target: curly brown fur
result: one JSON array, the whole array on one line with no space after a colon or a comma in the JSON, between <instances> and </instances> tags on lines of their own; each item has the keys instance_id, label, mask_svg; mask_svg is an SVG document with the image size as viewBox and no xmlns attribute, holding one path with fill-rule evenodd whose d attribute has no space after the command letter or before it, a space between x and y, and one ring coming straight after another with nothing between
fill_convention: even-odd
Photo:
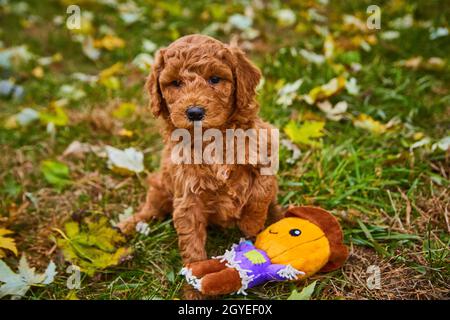
<instances>
[{"instance_id":1,"label":"curly brown fur","mask_svg":"<svg viewBox=\"0 0 450 320\"><path fill-rule=\"evenodd\" d=\"M203 128L215 128L223 132L227 129L272 129L257 116L259 106L255 99L255 89L261 77L260 71L249 61L240 49L231 47L209 37L200 35L189 35L181 38L158 52L147 85L151 98L150 108L153 114L162 118L165 123L164 137L165 143L161 164L161 171L150 177L146 202L139 213L119 226L124 233L134 230L136 222L156 218L161 218L172 211L175 228L178 234L180 251L184 264L206 259L205 243L207 234L206 229L210 223L225 227L237 225L246 236L253 237L262 230L267 217L269 206L274 207L277 190L276 176L260 175L259 165L241 164L173 164L170 155L175 143L169 138L173 129L182 128L193 131L193 123L186 118L186 111L189 106L200 105L205 108L205 116L202 122ZM208 81L213 75L222 79L216 84L212 84Z\"/></svg>"}]
</instances>

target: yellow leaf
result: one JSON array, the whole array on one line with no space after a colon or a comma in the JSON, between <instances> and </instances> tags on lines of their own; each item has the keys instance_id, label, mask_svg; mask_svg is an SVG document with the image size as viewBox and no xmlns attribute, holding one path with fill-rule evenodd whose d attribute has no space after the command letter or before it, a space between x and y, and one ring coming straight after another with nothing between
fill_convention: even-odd
<instances>
[{"instance_id":1,"label":"yellow leaf","mask_svg":"<svg viewBox=\"0 0 450 320\"><path fill-rule=\"evenodd\" d=\"M416 142L417 141L421 139L425 136L423 132L416 132L415 134L414 132L413 138Z\"/></svg>"},{"instance_id":2,"label":"yellow leaf","mask_svg":"<svg viewBox=\"0 0 450 320\"><path fill-rule=\"evenodd\" d=\"M369 115L364 114L360 114L353 122L355 126L356 127L361 128L376 134L380 134L386 132L387 128L386 125L385 125L369 116Z\"/></svg>"},{"instance_id":3,"label":"yellow leaf","mask_svg":"<svg viewBox=\"0 0 450 320\"><path fill-rule=\"evenodd\" d=\"M324 136L323 129L326 123L322 121L305 121L300 127L295 121L291 121L285 126L284 131L288 136L294 143L301 144L314 147L321 147L321 141L316 139Z\"/></svg>"},{"instance_id":4,"label":"yellow leaf","mask_svg":"<svg viewBox=\"0 0 450 320\"><path fill-rule=\"evenodd\" d=\"M48 109L49 111L39 113L39 117L41 121L47 124L52 123L56 126L64 126L68 124L69 120L69 118L63 107L67 102L66 100L62 99L60 100L52 101Z\"/></svg>"},{"instance_id":5,"label":"yellow leaf","mask_svg":"<svg viewBox=\"0 0 450 320\"><path fill-rule=\"evenodd\" d=\"M119 130L118 134L119 136L131 138L134 134L134 132L133 131L122 128L123 129Z\"/></svg>"},{"instance_id":6,"label":"yellow leaf","mask_svg":"<svg viewBox=\"0 0 450 320\"><path fill-rule=\"evenodd\" d=\"M333 39L331 35L330 34L326 36L324 43L324 54L327 59L331 59L333 57L334 53L335 44Z\"/></svg>"},{"instance_id":7,"label":"yellow leaf","mask_svg":"<svg viewBox=\"0 0 450 320\"><path fill-rule=\"evenodd\" d=\"M118 37L111 35L107 35L102 38L103 39L98 39L94 41L94 46L97 48L104 48L111 51L117 48L123 48L125 45L125 41L122 39Z\"/></svg>"},{"instance_id":8,"label":"yellow leaf","mask_svg":"<svg viewBox=\"0 0 450 320\"><path fill-rule=\"evenodd\" d=\"M131 117L134 113L136 109L136 105L132 103L124 102L125 103L121 103L118 107L113 110L112 114L115 118L122 119L126 119Z\"/></svg>"},{"instance_id":9,"label":"yellow leaf","mask_svg":"<svg viewBox=\"0 0 450 320\"><path fill-rule=\"evenodd\" d=\"M39 79L43 77L44 73L44 71L42 67L40 66L36 67L31 71L33 72L31 72L33 76Z\"/></svg>"},{"instance_id":10,"label":"yellow leaf","mask_svg":"<svg viewBox=\"0 0 450 320\"><path fill-rule=\"evenodd\" d=\"M16 246L15 240L13 238L5 237L3 236L12 234L13 232L7 229L1 228L0 229L0 258L4 257L6 255L3 249L6 249L12 252L17 256L18 252Z\"/></svg>"},{"instance_id":11,"label":"yellow leaf","mask_svg":"<svg viewBox=\"0 0 450 320\"><path fill-rule=\"evenodd\" d=\"M122 62L119 62L103 70L99 73L99 77L102 79L106 79L111 77L122 72L124 68L124 66Z\"/></svg>"},{"instance_id":12,"label":"yellow leaf","mask_svg":"<svg viewBox=\"0 0 450 320\"><path fill-rule=\"evenodd\" d=\"M344 88L346 83L346 79L342 76L340 76L330 80L329 82L323 85L313 88L308 94L303 97L306 102L311 105L318 101L328 98L336 94Z\"/></svg>"}]
</instances>

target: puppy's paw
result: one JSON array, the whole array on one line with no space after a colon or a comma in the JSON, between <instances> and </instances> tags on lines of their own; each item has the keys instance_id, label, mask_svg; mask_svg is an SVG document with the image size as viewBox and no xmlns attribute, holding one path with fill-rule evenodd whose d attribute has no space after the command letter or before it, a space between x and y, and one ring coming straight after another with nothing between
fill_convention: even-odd
<instances>
[{"instance_id":1,"label":"puppy's paw","mask_svg":"<svg viewBox=\"0 0 450 320\"><path fill-rule=\"evenodd\" d=\"M135 230L137 222L135 218L133 217L131 217L119 223L118 222L117 227L123 234L128 235L129 235L135 232Z\"/></svg>"}]
</instances>

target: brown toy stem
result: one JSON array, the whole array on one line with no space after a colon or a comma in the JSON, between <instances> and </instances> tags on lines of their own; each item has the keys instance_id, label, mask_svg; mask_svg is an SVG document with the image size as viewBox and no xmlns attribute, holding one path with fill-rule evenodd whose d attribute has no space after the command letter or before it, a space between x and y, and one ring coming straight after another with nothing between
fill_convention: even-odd
<instances>
[{"instance_id":1,"label":"brown toy stem","mask_svg":"<svg viewBox=\"0 0 450 320\"><path fill-rule=\"evenodd\" d=\"M201 281L201 292L206 295L218 295L229 294L238 291L242 286L240 277L239 273L236 269L232 268L227 268L217 272L208 274L203 277Z\"/></svg>"},{"instance_id":2,"label":"brown toy stem","mask_svg":"<svg viewBox=\"0 0 450 320\"><path fill-rule=\"evenodd\" d=\"M208 259L210 260L199 261L187 264L186 267L192 270L192 275L193 275L198 278L201 278L207 274L212 273L214 273L222 270L226 268L225 262L221 262L217 259Z\"/></svg>"},{"instance_id":3,"label":"brown toy stem","mask_svg":"<svg viewBox=\"0 0 450 320\"><path fill-rule=\"evenodd\" d=\"M225 262L221 262L217 259L211 259L207 260L191 263L186 265L186 268L191 270L193 276L194 276L201 280L201 293L205 295L221 295L236 292L242 285L240 276L238 271L225 265Z\"/></svg>"}]
</instances>

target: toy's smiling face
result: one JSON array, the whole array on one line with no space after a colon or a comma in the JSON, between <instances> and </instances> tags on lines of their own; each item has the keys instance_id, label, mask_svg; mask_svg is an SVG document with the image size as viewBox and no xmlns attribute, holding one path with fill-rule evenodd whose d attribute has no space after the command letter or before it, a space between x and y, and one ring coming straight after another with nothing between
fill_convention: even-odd
<instances>
[{"instance_id":1,"label":"toy's smiling face","mask_svg":"<svg viewBox=\"0 0 450 320\"><path fill-rule=\"evenodd\" d=\"M256 247L265 251L268 255L272 263L290 265L299 270L304 272L308 275L320 270L327 262L330 255L330 246L327 238L324 232L316 225L307 220L294 217L287 217L271 225L258 235L255 243Z\"/></svg>"}]
</instances>

